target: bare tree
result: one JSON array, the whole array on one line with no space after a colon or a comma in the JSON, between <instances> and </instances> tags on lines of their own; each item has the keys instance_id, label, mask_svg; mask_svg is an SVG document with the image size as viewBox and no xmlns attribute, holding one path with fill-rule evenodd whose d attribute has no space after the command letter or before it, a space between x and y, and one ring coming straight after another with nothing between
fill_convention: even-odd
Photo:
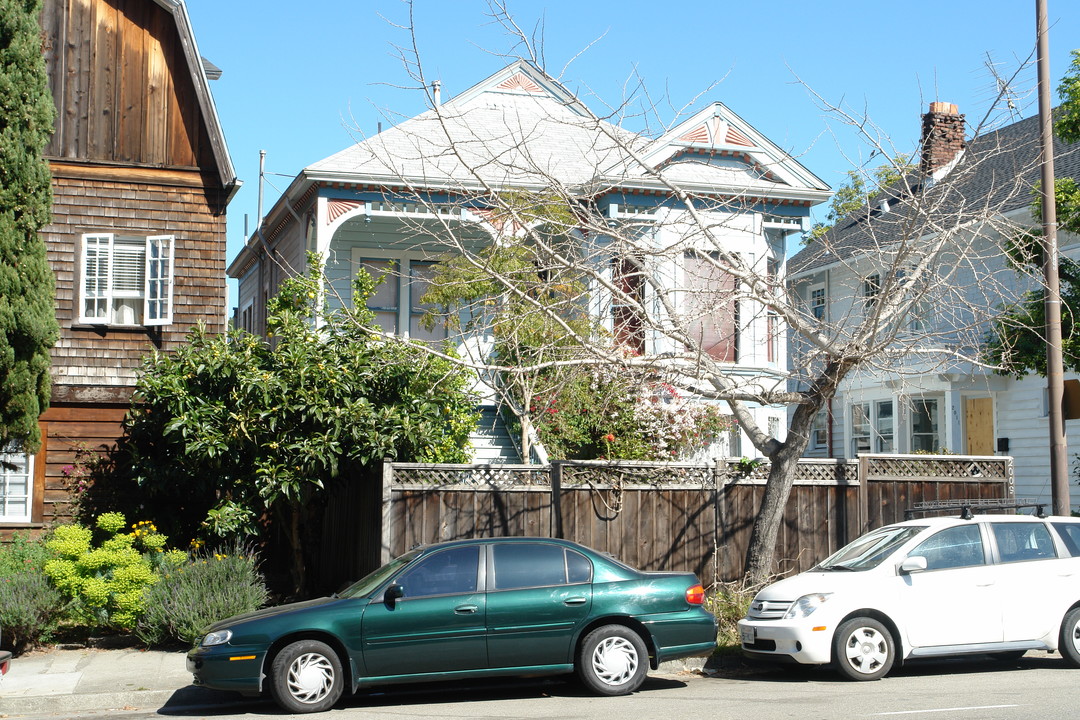
<instances>
[{"instance_id":1,"label":"bare tree","mask_svg":"<svg viewBox=\"0 0 1080 720\"><path fill-rule=\"evenodd\" d=\"M1012 82L974 128L959 120L963 150L942 164L926 159L917 171L898 163L899 179L802 251L793 270L786 268L785 236L800 228L797 215L773 214L776 206L808 207L829 197L824 185L723 108L704 118L688 113L660 123L660 104L637 77L626 99L599 116L546 70L533 33L522 30L497 0L492 14L515 39L515 55L525 62L505 82L539 85L501 99L466 93L443 103L414 42L401 51L414 86L428 94L430 110L360 143L348 160L370 177L383 177L386 206L398 209L397 240L443 263L437 291L425 298L446 308L444 320L464 332L455 359L486 376L501 375L527 402L539 373L559 368L600 367L647 373L705 401L724 401L751 443L771 466L746 561L749 580L761 580L774 572L774 550L798 460L805 452L816 418L844 382L856 373L897 379L983 367L982 339L999 303L1017 298L1023 286L1003 258L1000 240L1014 233L1028 199L1038 155L1026 136L993 127L1013 103ZM735 142L774 153L771 165L720 152L696 152L689 128L686 117L701 119L703 128L736 130ZM900 155L867 119L817 98L827 112L860 131L867 144L884 159ZM497 338L536 330L528 353L494 354ZM830 268L827 304L812 295L807 280L816 268ZM764 425L761 408L788 408L786 433ZM448 354L433 342L430 352Z\"/></svg>"}]
</instances>

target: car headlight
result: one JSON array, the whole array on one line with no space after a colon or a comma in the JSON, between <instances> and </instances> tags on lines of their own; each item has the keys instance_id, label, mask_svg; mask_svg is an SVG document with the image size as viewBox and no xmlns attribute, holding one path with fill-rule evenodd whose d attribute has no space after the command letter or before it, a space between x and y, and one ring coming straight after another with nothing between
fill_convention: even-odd
<instances>
[{"instance_id":1,"label":"car headlight","mask_svg":"<svg viewBox=\"0 0 1080 720\"><path fill-rule=\"evenodd\" d=\"M203 639L201 643L204 646L213 646L226 643L231 639L232 635L231 630L225 629L208 633Z\"/></svg>"},{"instance_id":2,"label":"car headlight","mask_svg":"<svg viewBox=\"0 0 1080 720\"><path fill-rule=\"evenodd\" d=\"M789 619L804 618L810 615L830 598L833 593L815 593L802 596L792 604L784 616L784 619Z\"/></svg>"}]
</instances>

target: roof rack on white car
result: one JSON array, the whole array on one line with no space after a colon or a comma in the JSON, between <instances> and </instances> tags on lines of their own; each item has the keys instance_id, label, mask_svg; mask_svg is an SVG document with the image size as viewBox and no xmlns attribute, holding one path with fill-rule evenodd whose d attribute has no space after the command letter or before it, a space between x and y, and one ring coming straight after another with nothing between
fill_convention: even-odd
<instances>
[{"instance_id":1,"label":"roof rack on white car","mask_svg":"<svg viewBox=\"0 0 1080 720\"><path fill-rule=\"evenodd\" d=\"M1044 511L1045 504L1029 499L995 498L980 498L976 499L956 499L917 502L904 511L904 520L911 520L916 513L928 513L954 511L959 510L961 519L971 520L974 516L973 511L986 512L984 511L1030 508L1036 508L1036 515L1041 518L1047 517Z\"/></svg>"}]
</instances>

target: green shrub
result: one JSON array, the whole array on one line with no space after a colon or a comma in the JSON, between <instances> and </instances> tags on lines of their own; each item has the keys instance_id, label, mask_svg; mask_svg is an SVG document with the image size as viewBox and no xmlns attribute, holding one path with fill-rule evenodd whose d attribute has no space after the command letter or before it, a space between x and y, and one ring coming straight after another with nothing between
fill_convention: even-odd
<instances>
[{"instance_id":1,"label":"green shrub","mask_svg":"<svg viewBox=\"0 0 1080 720\"><path fill-rule=\"evenodd\" d=\"M741 652L741 643L737 626L737 622L745 616L752 600L760 586L747 586L740 582L719 584L706 598L705 607L716 616L718 623L718 651L724 653Z\"/></svg>"},{"instance_id":2,"label":"green shrub","mask_svg":"<svg viewBox=\"0 0 1080 720\"><path fill-rule=\"evenodd\" d=\"M0 548L0 626L2 647L20 653L24 650L49 641L64 611L65 601L60 592L48 582L42 570L49 553L43 542L18 535L8 544Z\"/></svg>"},{"instance_id":3,"label":"green shrub","mask_svg":"<svg viewBox=\"0 0 1080 720\"><path fill-rule=\"evenodd\" d=\"M113 512L100 515L95 524L98 530L99 544L94 547L94 531L78 524L58 526L45 544L52 556L44 564L44 573L69 601L68 619L89 629L132 629L143 611L143 589L157 582L159 568L168 566L172 554L163 552L166 539L148 522L135 523L131 533L121 533L127 521L122 514Z\"/></svg>"},{"instance_id":4,"label":"green shrub","mask_svg":"<svg viewBox=\"0 0 1080 720\"><path fill-rule=\"evenodd\" d=\"M195 555L191 560L162 574L158 582L144 590L143 602L145 610L135 629L136 635L149 646L175 642L192 645L200 638L211 623L231 616L256 610L266 604L267 592L253 555L241 548L234 547L222 553Z\"/></svg>"}]
</instances>

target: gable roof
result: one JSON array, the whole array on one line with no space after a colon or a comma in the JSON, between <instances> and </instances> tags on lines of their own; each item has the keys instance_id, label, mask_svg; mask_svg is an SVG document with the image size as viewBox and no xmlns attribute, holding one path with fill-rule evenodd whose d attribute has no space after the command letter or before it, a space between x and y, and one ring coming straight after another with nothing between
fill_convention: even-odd
<instances>
[{"instance_id":1,"label":"gable roof","mask_svg":"<svg viewBox=\"0 0 1080 720\"><path fill-rule=\"evenodd\" d=\"M939 181L933 183L916 170L871 199L868 204L841 219L823 236L814 241L789 260L789 276L812 272L912 237L913 229L923 226L918 215L921 204L934 203L935 214L946 220L949 228L974 220L989 209L1002 216L1032 205L1032 192L1040 179L1040 160L1039 117L1034 116L979 136L972 141L953 169ZM1057 177L1080 177L1080 143L1066 143L1054 137L1055 171ZM926 230L915 230L919 235L928 234Z\"/></svg>"},{"instance_id":2,"label":"gable roof","mask_svg":"<svg viewBox=\"0 0 1080 720\"><path fill-rule=\"evenodd\" d=\"M191 76L202 116L206 125L219 175L222 185L228 190L230 199L242 184L237 178L228 150L224 134L208 82L206 63L215 69L220 76L220 71L201 57L184 0L153 0L174 18L186 61L187 69Z\"/></svg>"},{"instance_id":3,"label":"gable roof","mask_svg":"<svg viewBox=\"0 0 1080 720\"><path fill-rule=\"evenodd\" d=\"M666 187L648 173L646 167L663 167L669 178L698 192L767 195L780 194L787 198L821 203L828 196L828 186L719 102L707 107L656 140L630 131L595 116L577 97L551 76L521 59L505 67L445 103L311 165L303 171L309 179L400 185L426 189L545 188L555 181L571 191L590 195L615 187L649 188L662 192Z\"/></svg>"}]
</instances>

